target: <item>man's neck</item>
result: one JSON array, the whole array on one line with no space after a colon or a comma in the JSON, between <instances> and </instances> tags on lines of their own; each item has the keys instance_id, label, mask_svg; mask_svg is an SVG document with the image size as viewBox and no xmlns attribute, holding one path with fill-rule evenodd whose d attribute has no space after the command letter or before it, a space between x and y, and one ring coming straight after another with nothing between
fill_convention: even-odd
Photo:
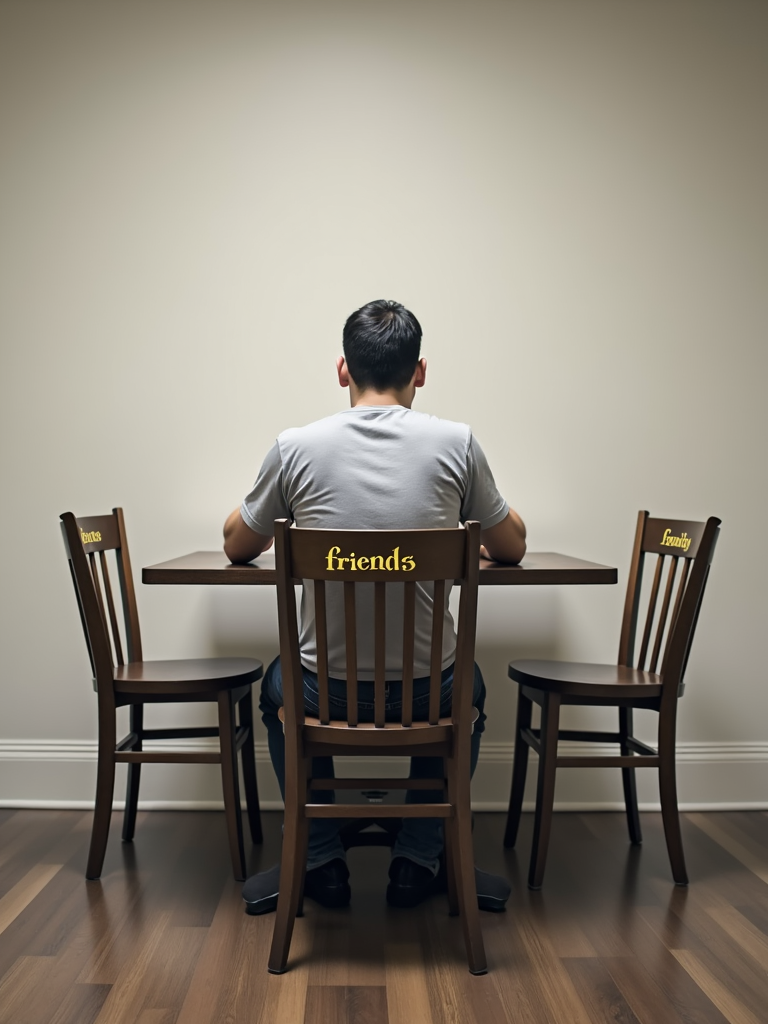
<instances>
[{"instance_id":1,"label":"man's neck","mask_svg":"<svg viewBox=\"0 0 768 1024\"><path fill-rule=\"evenodd\" d=\"M352 407L361 406L401 406L411 409L414 396L414 390L411 386L401 390L389 390L381 392L372 389L358 390L350 383L350 402Z\"/></svg>"}]
</instances>

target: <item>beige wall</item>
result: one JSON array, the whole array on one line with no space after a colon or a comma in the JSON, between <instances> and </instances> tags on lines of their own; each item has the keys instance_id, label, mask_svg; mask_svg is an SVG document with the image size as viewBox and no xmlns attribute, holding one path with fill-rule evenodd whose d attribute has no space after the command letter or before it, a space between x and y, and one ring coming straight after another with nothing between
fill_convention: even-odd
<instances>
[{"instance_id":1,"label":"beige wall","mask_svg":"<svg viewBox=\"0 0 768 1024\"><path fill-rule=\"evenodd\" d=\"M766 70L767 6L746 0L628 4L613 0L428 2L165 0L125 3L6 0L0 6L0 314L2 353L2 651L0 663L0 801L86 801L92 797L95 702L57 525L59 512L92 513L125 506L136 568L196 548L216 548L224 516L249 487L277 432L344 407L332 370L346 314L369 299L393 296L413 309L423 324L430 377L417 408L472 423L506 496L528 520L532 550L561 550L621 567L620 587L483 592L477 653L489 686L490 727L474 794L486 806L502 800L508 783L512 698L505 663L528 652L606 660L613 656L636 509L695 519L717 513L725 522L681 708L681 797L684 802L734 805L768 801L768 703L764 675L763 511L766 503ZM269 660L277 649L273 597L265 591L139 588L147 655L157 657L247 651ZM147 774L146 798L161 801L217 800L215 769L193 776L161 768ZM608 804L619 797L618 782L595 775L561 782L560 802ZM652 777L642 799L656 799Z\"/></svg>"}]
</instances>

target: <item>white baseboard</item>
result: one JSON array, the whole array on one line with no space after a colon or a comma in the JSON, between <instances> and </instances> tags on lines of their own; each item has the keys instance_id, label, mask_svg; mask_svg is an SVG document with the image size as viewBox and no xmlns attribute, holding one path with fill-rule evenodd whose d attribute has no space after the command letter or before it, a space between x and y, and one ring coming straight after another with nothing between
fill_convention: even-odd
<instances>
[{"instance_id":1,"label":"white baseboard","mask_svg":"<svg viewBox=\"0 0 768 1024\"><path fill-rule=\"evenodd\" d=\"M0 740L0 808L92 809L97 743L91 740ZM713 743L690 742L677 744L679 804L682 811L768 810L768 742L741 742ZM222 810L219 768L214 765L148 765L142 773L142 810ZM601 769L559 770L555 806L559 811L613 811L623 809L620 772ZM511 775L513 743L484 742L473 784L473 807L479 811L505 811ZM255 745L263 809L282 809L280 796L270 764L266 742L260 740ZM407 773L407 759L374 762L350 758L339 763L340 775ZM637 771L640 808L645 811L659 811L656 770ZM607 752L608 748L593 744L560 743L561 754ZM531 757L524 809L532 810L537 758ZM115 793L124 790L125 770L119 765ZM167 749L192 749L191 742L163 743ZM215 740L196 742L196 748L215 745ZM113 807L121 810L124 801L116 800Z\"/></svg>"}]
</instances>

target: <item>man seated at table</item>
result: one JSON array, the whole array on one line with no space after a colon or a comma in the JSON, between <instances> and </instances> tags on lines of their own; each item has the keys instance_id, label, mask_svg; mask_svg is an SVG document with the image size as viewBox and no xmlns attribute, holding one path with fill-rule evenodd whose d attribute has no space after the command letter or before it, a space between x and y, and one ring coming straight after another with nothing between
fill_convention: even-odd
<instances>
[{"instance_id":1,"label":"man seated at table","mask_svg":"<svg viewBox=\"0 0 768 1024\"><path fill-rule=\"evenodd\" d=\"M224 552L232 562L249 562L272 544L274 519L291 518L298 527L326 529L407 529L452 528L467 520L479 520L484 554L498 561L518 563L525 553L525 525L497 490L487 460L468 426L412 410L415 391L426 383L426 359L420 358L421 328L415 316L396 302L381 300L369 303L349 316L343 331L343 355L336 360L339 384L350 389L351 408L305 426L284 431L267 454L253 489L224 524ZM442 823L436 818L406 819L394 845L386 898L392 906L413 906L445 887L445 872L441 869ZM339 819L312 819L310 824L305 894L325 906L345 906L351 897ZM267 730L270 756L284 796L285 737L277 713L283 702L280 661L277 657L264 674L260 705ZM311 714L318 714L314 619L302 615L301 643L306 709ZM243 891L248 913L263 913L276 908L279 867L248 879ZM452 618L446 608L440 715L449 715L456 639ZM485 685L476 665L472 702L479 712L471 744L471 771L476 767L484 724ZM345 702L345 651L329 649L332 703ZM442 758L412 758L411 778L442 777ZM414 717L426 717L428 678L420 678L414 686ZM429 677L429 641L416 648L415 677ZM332 758L314 760L313 776L333 777ZM372 690L373 671L360 671L359 701L364 702L366 685ZM400 708L400 687L389 681L387 708ZM408 790L409 803L434 799L428 790ZM360 621L357 630L373 634L373 623Z\"/></svg>"}]
</instances>

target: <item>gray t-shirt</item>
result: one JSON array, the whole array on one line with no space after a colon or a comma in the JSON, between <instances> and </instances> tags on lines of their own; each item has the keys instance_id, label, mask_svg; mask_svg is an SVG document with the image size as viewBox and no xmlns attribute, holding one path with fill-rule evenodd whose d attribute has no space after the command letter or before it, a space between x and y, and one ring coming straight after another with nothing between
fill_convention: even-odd
<instances>
[{"instance_id":1,"label":"gray t-shirt","mask_svg":"<svg viewBox=\"0 0 768 1024\"><path fill-rule=\"evenodd\" d=\"M498 491L486 459L467 425L445 420L400 406L357 406L305 426L284 431L266 456L257 481L241 505L242 520L258 533L273 535L275 518L293 519L298 527L321 529L407 529L454 528L466 520L478 520L484 530L505 519L509 507ZM327 584L329 672L333 677L346 678L341 584ZM373 584L358 585L358 679L373 680ZM402 587L387 587L387 679L400 679L402 651ZM432 586L418 584L414 675L429 675ZM314 672L317 668L313 594L310 586L303 587L301 609L301 648L303 665ZM456 634L446 595L442 668L448 667L455 658Z\"/></svg>"}]
</instances>

